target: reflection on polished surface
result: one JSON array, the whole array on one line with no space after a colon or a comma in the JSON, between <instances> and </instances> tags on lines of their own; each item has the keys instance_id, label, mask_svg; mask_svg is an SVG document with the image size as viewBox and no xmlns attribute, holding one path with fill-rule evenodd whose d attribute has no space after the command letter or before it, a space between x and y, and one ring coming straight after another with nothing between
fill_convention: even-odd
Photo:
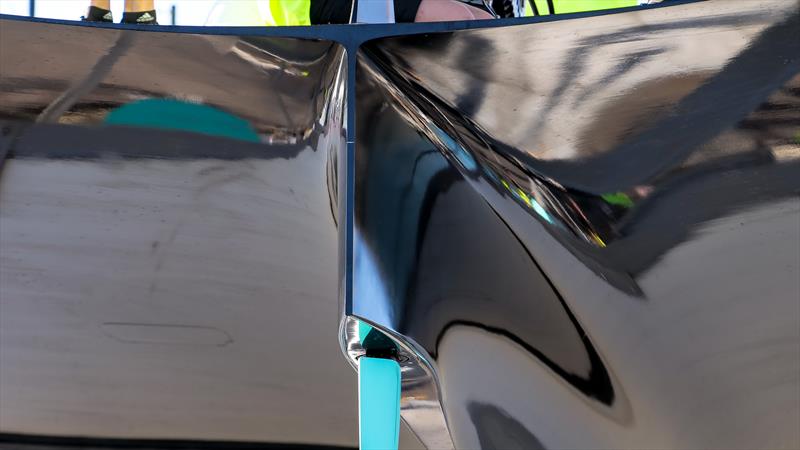
<instances>
[{"instance_id":1,"label":"reflection on polished surface","mask_svg":"<svg viewBox=\"0 0 800 450\"><path fill-rule=\"evenodd\" d=\"M720 0L512 27L386 38L368 42L358 51L352 314L371 322L414 352L406 365L429 367L455 448L494 448L512 434L528 448L793 448L800 444L800 351L800 201L800 13L797 1L729 2ZM404 409L404 418L413 427L429 422Z\"/></svg>"},{"instance_id":2,"label":"reflection on polished surface","mask_svg":"<svg viewBox=\"0 0 800 450\"><path fill-rule=\"evenodd\" d=\"M532 20L264 29L138 30L0 19L0 306L0 433L99 438L236 441L352 447L356 441L356 379L338 354L336 334L350 363L374 349L358 338L358 320L368 323L402 368L402 417L412 430L400 442L436 448L798 448L800 442L800 137L800 5L796 1L670 2L648 9Z\"/></svg>"},{"instance_id":3,"label":"reflection on polished surface","mask_svg":"<svg viewBox=\"0 0 800 450\"><path fill-rule=\"evenodd\" d=\"M354 447L357 443L356 380L337 349L338 235L335 198L337 153L344 149L344 49L335 42L266 37L214 36L132 31L3 20L0 24L0 102L5 160L0 187L0 260L2 289L0 324L0 432L34 435L109 438L208 441L247 441Z\"/></svg>"}]
</instances>

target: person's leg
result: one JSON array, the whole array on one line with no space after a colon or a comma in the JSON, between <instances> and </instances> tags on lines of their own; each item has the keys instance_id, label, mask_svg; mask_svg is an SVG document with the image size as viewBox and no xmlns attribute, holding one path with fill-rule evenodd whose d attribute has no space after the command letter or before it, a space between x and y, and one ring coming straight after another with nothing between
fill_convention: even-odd
<instances>
[{"instance_id":1,"label":"person's leg","mask_svg":"<svg viewBox=\"0 0 800 450\"><path fill-rule=\"evenodd\" d=\"M494 18L490 14L482 10L462 3L455 0L422 0L416 14L415 22L428 22L449 21L490 19Z\"/></svg>"},{"instance_id":2,"label":"person's leg","mask_svg":"<svg viewBox=\"0 0 800 450\"><path fill-rule=\"evenodd\" d=\"M155 9L154 0L125 0L125 12L135 12L150 11Z\"/></svg>"},{"instance_id":3,"label":"person's leg","mask_svg":"<svg viewBox=\"0 0 800 450\"><path fill-rule=\"evenodd\" d=\"M155 4L154 0L126 0L125 3L123 18L121 23L148 24L157 24L156 19Z\"/></svg>"},{"instance_id":4,"label":"person's leg","mask_svg":"<svg viewBox=\"0 0 800 450\"><path fill-rule=\"evenodd\" d=\"M110 0L91 0L89 8L86 15L82 19L86 21L107 22L114 22L110 8Z\"/></svg>"}]
</instances>

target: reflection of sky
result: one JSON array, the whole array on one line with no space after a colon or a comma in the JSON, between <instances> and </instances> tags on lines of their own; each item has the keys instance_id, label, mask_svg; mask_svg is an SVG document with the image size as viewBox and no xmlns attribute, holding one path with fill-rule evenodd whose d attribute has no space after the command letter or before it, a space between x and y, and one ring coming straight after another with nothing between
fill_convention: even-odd
<instances>
[{"instance_id":1,"label":"reflection of sky","mask_svg":"<svg viewBox=\"0 0 800 450\"><path fill-rule=\"evenodd\" d=\"M473 171L478 167L473 157L457 142L448 134L434 124L430 124L437 136L440 140L465 169L469 171Z\"/></svg>"},{"instance_id":2,"label":"reflection of sky","mask_svg":"<svg viewBox=\"0 0 800 450\"><path fill-rule=\"evenodd\" d=\"M176 5L176 25L203 25L216 0L155 0L158 19L161 24L170 24L170 10L172 6ZM89 0L36 0L36 17L70 20L79 20L84 15L89 4ZM0 13L27 16L29 12L29 0L0 0ZM111 6L114 13L115 21L119 21L122 15L124 0L111 0Z\"/></svg>"},{"instance_id":3,"label":"reflection of sky","mask_svg":"<svg viewBox=\"0 0 800 450\"><path fill-rule=\"evenodd\" d=\"M475 171L477 168L477 163L472 155L461 145L439 127L431 123L430 126L441 143L449 150L451 155L468 171ZM500 179L499 181L508 192L534 210L542 219L551 224L557 224L552 217L536 199L514 184L510 185L506 180ZM494 172L487 165L483 171L492 181L497 182L498 178Z\"/></svg>"},{"instance_id":4,"label":"reflection of sky","mask_svg":"<svg viewBox=\"0 0 800 450\"><path fill-rule=\"evenodd\" d=\"M536 213L540 215L543 219L550 223L553 223L553 221L549 214L545 211L543 207L534 199L532 199L531 203L533 208Z\"/></svg>"},{"instance_id":5,"label":"reflection of sky","mask_svg":"<svg viewBox=\"0 0 800 450\"><path fill-rule=\"evenodd\" d=\"M547 211L553 209L553 205L548 204L549 195L541 191L524 189L515 182L504 178L496 173L489 164L482 164L480 168L485 177L497 186L502 186L512 197L531 210L539 217L549 224L557 227L570 229L575 234L603 248L607 245L601 237L590 227L586 229L578 226L570 219L571 225L563 223L564 218L559 216L559 211ZM477 162L473 155L447 133L433 123L428 123L428 128L434 132L437 146L446 148L441 150L457 160L457 163L469 172L475 172L479 167ZM610 203L629 208L633 206L633 202L627 194L620 192L606 195L603 199Z\"/></svg>"},{"instance_id":6,"label":"reflection of sky","mask_svg":"<svg viewBox=\"0 0 800 450\"><path fill-rule=\"evenodd\" d=\"M378 266L375 258L368 246L363 240L357 228L353 233L354 257L353 295L353 312L380 324L393 324L392 319L391 303Z\"/></svg>"},{"instance_id":7,"label":"reflection of sky","mask_svg":"<svg viewBox=\"0 0 800 450\"><path fill-rule=\"evenodd\" d=\"M450 152L466 170L471 172L477 170L477 163L474 158L466 149L440 128L433 124L430 124L438 139ZM544 220L551 224L556 224L553 218L534 197L518 187L514 184L509 184L505 179L498 179L504 188L514 197L521 201L530 208ZM497 182L498 178L494 172L487 165L483 171L491 181Z\"/></svg>"},{"instance_id":8,"label":"reflection of sky","mask_svg":"<svg viewBox=\"0 0 800 450\"><path fill-rule=\"evenodd\" d=\"M522 190L511 185L506 181L502 179L501 183L512 195L523 202L531 208L543 219L549 223L556 224L551 216L537 201L533 196L530 196Z\"/></svg>"}]
</instances>

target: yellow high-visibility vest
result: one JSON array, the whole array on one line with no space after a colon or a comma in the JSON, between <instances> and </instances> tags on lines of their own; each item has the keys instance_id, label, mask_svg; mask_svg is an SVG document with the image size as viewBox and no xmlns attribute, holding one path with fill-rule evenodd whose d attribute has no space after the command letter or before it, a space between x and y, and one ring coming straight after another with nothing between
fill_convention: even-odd
<instances>
[{"instance_id":1,"label":"yellow high-visibility vest","mask_svg":"<svg viewBox=\"0 0 800 450\"><path fill-rule=\"evenodd\" d=\"M310 25L310 0L262 0L269 2L269 9L271 17L267 19L268 25ZM638 5L638 0L549 0L556 14L582 12L627 7ZM532 6L534 1L539 15L547 15L551 13L547 0L525 0L525 16L534 16L534 10Z\"/></svg>"},{"instance_id":2,"label":"yellow high-visibility vest","mask_svg":"<svg viewBox=\"0 0 800 450\"><path fill-rule=\"evenodd\" d=\"M210 26L263 26L310 25L310 6L311 0L217 0L214 5L206 22Z\"/></svg>"},{"instance_id":3,"label":"yellow high-visibility vest","mask_svg":"<svg viewBox=\"0 0 800 450\"><path fill-rule=\"evenodd\" d=\"M254 25L261 24L271 26L310 25L310 8L311 0L220 0L210 20L208 25ZM638 5L638 0L525 0L525 16L535 16L532 5L535 4L538 15L550 15L550 4L557 14L598 10L634 6ZM406 0L393 0L401 2Z\"/></svg>"},{"instance_id":4,"label":"yellow high-visibility vest","mask_svg":"<svg viewBox=\"0 0 800 450\"><path fill-rule=\"evenodd\" d=\"M593 11L634 6L638 6L638 0L550 0L555 14ZM535 3L538 15L549 15L551 12L548 4L548 0L526 0L525 5L525 16L535 16L531 1Z\"/></svg>"},{"instance_id":5,"label":"yellow high-visibility vest","mask_svg":"<svg viewBox=\"0 0 800 450\"><path fill-rule=\"evenodd\" d=\"M301 25L310 25L310 4L311 0L262 0L269 2L267 25L276 26Z\"/></svg>"}]
</instances>

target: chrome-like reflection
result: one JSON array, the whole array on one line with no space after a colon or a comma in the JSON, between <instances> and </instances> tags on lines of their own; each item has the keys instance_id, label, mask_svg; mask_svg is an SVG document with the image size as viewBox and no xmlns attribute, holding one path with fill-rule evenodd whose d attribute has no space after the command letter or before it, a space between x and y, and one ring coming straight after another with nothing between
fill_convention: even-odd
<instances>
[{"instance_id":1,"label":"chrome-like reflection","mask_svg":"<svg viewBox=\"0 0 800 450\"><path fill-rule=\"evenodd\" d=\"M110 110L140 99L167 98L214 106L247 120L270 143L296 144L310 137L318 128L333 87L332 83L343 56L343 49L333 42L261 36L248 37L126 32L112 29L101 30L91 27L67 27L19 21L3 21L3 76L0 82L4 118L45 123L78 124L101 124ZM33 34L48 44L34 47L25 40ZM73 60L67 65L59 55L69 54ZM80 49L75 43L87 43Z\"/></svg>"},{"instance_id":2,"label":"chrome-like reflection","mask_svg":"<svg viewBox=\"0 0 800 450\"><path fill-rule=\"evenodd\" d=\"M772 388L787 396L800 385L797 356L788 350L798 342L798 286L800 161L794 156L800 146L800 13L797 2L740 3L713 1L566 21L373 40L360 49L356 93L358 100L355 175L355 255L370 254L371 278L354 277L352 312L417 347L431 367L455 447L475 448L501 438L485 434L502 421L547 448L745 447L765 442L800 443L797 431L789 423L800 418L800 408L779 406ZM367 296L366 283L380 279L382 296ZM753 422L766 410L778 429ZM740 383L737 387L707 378L708 373ZM742 325L747 316L766 327Z\"/></svg>"},{"instance_id":3,"label":"chrome-like reflection","mask_svg":"<svg viewBox=\"0 0 800 450\"><path fill-rule=\"evenodd\" d=\"M287 29L308 39L277 37L275 30L253 30L261 36L197 35L2 20L0 28L0 157L6 157L0 189L0 260L3 291L0 321L0 431L70 435L353 444L355 417L353 379L335 353L335 289L344 293L340 338L350 362L362 353L351 333L355 317L362 318L395 342L403 372L403 418L430 448L479 448L521 443L530 448L794 448L800 440L800 409L784 401L797 393L800 245L797 3L780 1L743 2L668 2L664 8L530 23L504 22ZM177 109L179 121L159 116Z\"/></svg>"},{"instance_id":4,"label":"chrome-like reflection","mask_svg":"<svg viewBox=\"0 0 800 450\"><path fill-rule=\"evenodd\" d=\"M339 165L345 148L346 55L343 47L330 41L252 36L217 36L126 30L6 20L0 22L0 119L5 160L0 191L0 433L46 436L82 436L90 446L117 445L102 439L145 440L142 447L179 445L170 440L191 439L189 446L219 445L208 441L257 442L352 447L357 444L357 397L353 374L337 350Z\"/></svg>"},{"instance_id":5,"label":"chrome-like reflection","mask_svg":"<svg viewBox=\"0 0 800 450\"><path fill-rule=\"evenodd\" d=\"M430 359L424 350L391 331L378 326L375 330L389 338L395 347L393 357L400 364L402 382L401 417L409 426L415 435L427 448L446 449L453 449L454 445L448 430L443 410L441 394L434 368L429 364ZM359 337L358 324L360 320L348 315L341 323L340 335L345 356L357 371L357 359L368 353Z\"/></svg>"}]
</instances>

